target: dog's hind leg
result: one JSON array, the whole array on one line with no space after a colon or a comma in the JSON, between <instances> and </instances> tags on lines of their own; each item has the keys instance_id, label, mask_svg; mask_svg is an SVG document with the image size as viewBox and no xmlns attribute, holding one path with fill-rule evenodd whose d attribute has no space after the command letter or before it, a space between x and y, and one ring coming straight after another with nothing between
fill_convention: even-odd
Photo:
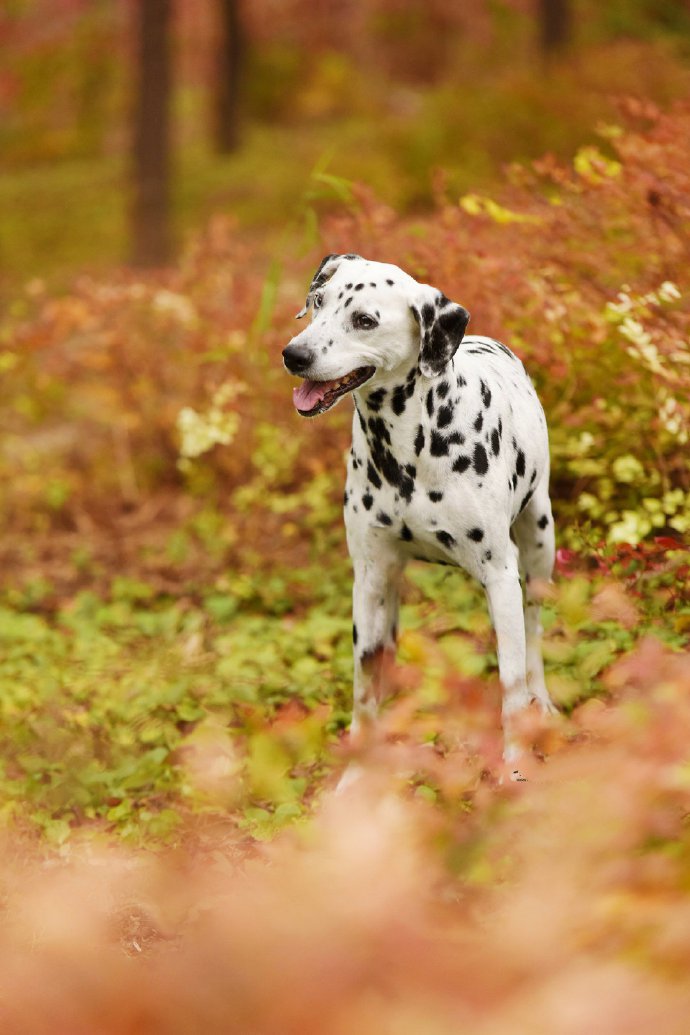
<instances>
[{"instance_id":1,"label":"dog's hind leg","mask_svg":"<svg viewBox=\"0 0 690 1035\"><path fill-rule=\"evenodd\" d=\"M525 588L525 618L527 682L531 700L536 700L544 711L551 713L556 711L548 693L545 682L541 643L541 593L545 585L551 580L555 556L554 526L548 492L548 477L544 476L538 485L532 498L512 526L512 532L519 551L519 562Z\"/></svg>"},{"instance_id":2,"label":"dog's hind leg","mask_svg":"<svg viewBox=\"0 0 690 1035\"><path fill-rule=\"evenodd\" d=\"M504 563L496 564L490 577L486 579L485 588L491 618L496 635L499 673L503 691L502 720L504 735L504 760L509 764L514 764L523 752L514 731L514 717L528 707L530 699L526 678L525 624L523 614L523 603L515 548L509 541ZM521 778L516 770L515 778Z\"/></svg>"}]
</instances>

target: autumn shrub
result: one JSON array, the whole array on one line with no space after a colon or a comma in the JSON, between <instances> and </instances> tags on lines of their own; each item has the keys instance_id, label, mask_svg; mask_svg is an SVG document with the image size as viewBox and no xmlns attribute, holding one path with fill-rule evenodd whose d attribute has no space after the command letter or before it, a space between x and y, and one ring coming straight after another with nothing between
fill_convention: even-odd
<instances>
[{"instance_id":1,"label":"autumn shrub","mask_svg":"<svg viewBox=\"0 0 690 1035\"><path fill-rule=\"evenodd\" d=\"M511 167L500 201L473 194L441 201L434 219L405 221L363 192L359 210L327 221L324 239L330 250L354 249L376 258L395 261L462 301L473 313L470 330L506 338L526 360L544 401L551 429L556 504L568 514L605 530L612 541L637 541L655 529L685 533L689 520L687 468L683 448L687 438L688 331L687 270L689 217L686 142L690 113L686 105L666 113L631 102L620 107L627 128L601 125L602 147L582 147L569 169L548 156L529 167Z\"/></svg>"},{"instance_id":2,"label":"autumn shrub","mask_svg":"<svg viewBox=\"0 0 690 1035\"><path fill-rule=\"evenodd\" d=\"M472 312L471 330L505 338L526 361L543 398L551 430L554 496L564 538L576 524L591 538L634 542L654 534L683 535L690 519L684 448L687 442L688 322L688 106L680 104L663 113L650 104L622 103L620 125L601 126L602 145L581 147L570 166L547 156L531 165L509 167L501 195L451 197L438 178L436 212L430 217L402 218L363 188L337 185L353 199L322 219L320 244L294 269L292 236L267 277L263 258L236 239L230 223L218 218L170 272L144 278L124 271L107 281L82 276L67 293L53 297L39 282L31 282L7 314L3 326L5 522L40 514L42 526L73 524L78 510L137 506L151 490L186 488L237 512L268 511L278 521L323 499L322 527L330 524L341 481L341 457L347 443L347 405L317 425L299 421L290 405L290 383L281 368L279 352L292 333L291 320L320 252L354 250L398 264L462 301ZM178 463L181 431L186 456Z\"/></svg>"}]
</instances>

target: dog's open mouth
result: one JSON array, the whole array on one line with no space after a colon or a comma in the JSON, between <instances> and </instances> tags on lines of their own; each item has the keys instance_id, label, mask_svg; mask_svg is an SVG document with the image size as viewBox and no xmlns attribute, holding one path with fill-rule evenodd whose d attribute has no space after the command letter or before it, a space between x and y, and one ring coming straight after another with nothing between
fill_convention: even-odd
<instances>
[{"instance_id":1,"label":"dog's open mouth","mask_svg":"<svg viewBox=\"0 0 690 1035\"><path fill-rule=\"evenodd\" d=\"M358 368L339 378L326 381L304 380L301 385L293 390L293 402L295 407L302 416L311 417L316 416L328 410L344 395L359 387L373 376L376 368L372 366Z\"/></svg>"}]
</instances>

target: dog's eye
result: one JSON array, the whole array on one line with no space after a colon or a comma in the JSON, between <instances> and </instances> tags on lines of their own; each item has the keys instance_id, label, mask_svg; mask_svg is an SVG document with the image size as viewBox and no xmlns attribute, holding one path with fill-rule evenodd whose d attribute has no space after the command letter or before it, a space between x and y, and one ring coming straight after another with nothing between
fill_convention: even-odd
<instances>
[{"instance_id":1,"label":"dog's eye","mask_svg":"<svg viewBox=\"0 0 690 1035\"><path fill-rule=\"evenodd\" d=\"M357 313L353 315L353 325L356 329L365 330L371 330L378 326L378 321L373 317L367 314L361 313Z\"/></svg>"},{"instance_id":2,"label":"dog's eye","mask_svg":"<svg viewBox=\"0 0 690 1035\"><path fill-rule=\"evenodd\" d=\"M321 308L323 301L323 292L316 292L313 297L313 307L315 310Z\"/></svg>"}]
</instances>

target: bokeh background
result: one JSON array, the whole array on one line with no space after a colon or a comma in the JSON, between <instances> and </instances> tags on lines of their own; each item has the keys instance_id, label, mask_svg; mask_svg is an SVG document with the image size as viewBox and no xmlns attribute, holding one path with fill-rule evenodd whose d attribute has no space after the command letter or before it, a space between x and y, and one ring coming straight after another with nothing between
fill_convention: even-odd
<instances>
[{"instance_id":1,"label":"bokeh background","mask_svg":"<svg viewBox=\"0 0 690 1035\"><path fill-rule=\"evenodd\" d=\"M145 137L166 136L168 177L158 176L157 191L170 194L170 231L179 250L215 212L229 215L246 238L273 241L286 220L298 216L314 170L367 184L398 212L428 211L435 200L434 174L443 171L455 195L496 181L504 163L536 158L548 151L567 158L592 137L598 122L616 120L615 98L632 94L665 105L686 95L690 15L684 0L551 0L449 3L390 0L216 2L140 4L114 0L7 1L0 22L2 139L3 277L60 276L130 260L137 248L129 218L135 190L132 153L138 117L137 92L148 67L152 83ZM144 56L138 32L147 32ZM333 207L338 194L322 199Z\"/></svg>"},{"instance_id":2,"label":"bokeh background","mask_svg":"<svg viewBox=\"0 0 690 1035\"><path fill-rule=\"evenodd\" d=\"M0 13L0 980L0 1023L6 1032L382 1033L686 1033L690 1004L690 742L688 425L690 416L690 8L685 0L308 0L6 0ZM364 775L348 797L331 792L352 751L346 736L351 692L350 571L340 510L352 404L309 423L296 415L281 358L313 271L325 253L352 251L399 265L468 307L474 331L502 338L525 360L543 401L550 429L559 561L553 586L543 587L547 683L562 712L557 722L526 718L527 784L501 784L499 699L493 638L481 592L459 573L413 563L406 578L398 663L378 730L358 759Z\"/></svg>"}]
</instances>

